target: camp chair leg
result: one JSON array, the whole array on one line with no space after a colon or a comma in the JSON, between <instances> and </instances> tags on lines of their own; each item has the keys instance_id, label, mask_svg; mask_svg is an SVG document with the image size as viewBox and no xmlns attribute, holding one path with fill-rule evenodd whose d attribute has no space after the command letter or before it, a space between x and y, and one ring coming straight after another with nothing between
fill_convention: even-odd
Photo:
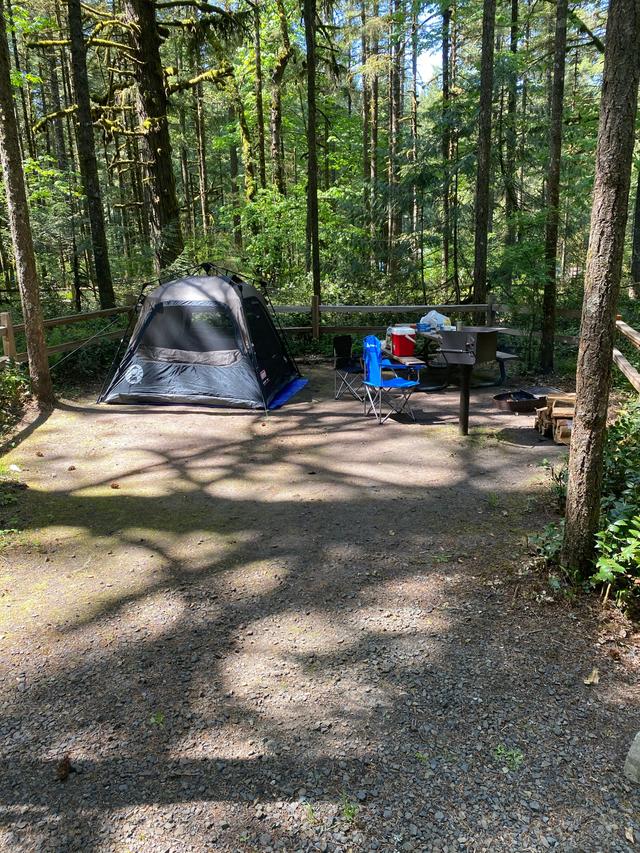
<instances>
[{"instance_id":1,"label":"camp chair leg","mask_svg":"<svg viewBox=\"0 0 640 853\"><path fill-rule=\"evenodd\" d=\"M362 402L362 397L355 387L355 383L359 377L360 378L358 374L345 374L335 371L334 376L334 399L339 399L343 394L347 392L355 399L360 402ZM339 380L340 384L338 385Z\"/></svg>"},{"instance_id":2,"label":"camp chair leg","mask_svg":"<svg viewBox=\"0 0 640 853\"><path fill-rule=\"evenodd\" d=\"M382 422L386 421L392 414L407 414L415 423L415 415L409 403L413 388L407 392L395 395L389 393L385 395L385 401L389 407L390 410L384 418Z\"/></svg>"},{"instance_id":3,"label":"camp chair leg","mask_svg":"<svg viewBox=\"0 0 640 853\"><path fill-rule=\"evenodd\" d=\"M364 405L364 414L368 415L373 412L379 424L383 422L382 417L382 389L376 389L373 393L369 386L365 386L365 395L363 399Z\"/></svg>"},{"instance_id":4,"label":"camp chair leg","mask_svg":"<svg viewBox=\"0 0 640 853\"><path fill-rule=\"evenodd\" d=\"M371 387L364 385L366 393L363 402L364 414L367 415L374 413L379 424L383 424L394 414L407 414L415 423L415 415L409 403L412 391L406 392L396 395L389 393L384 393L382 388L372 391ZM383 404L389 407L386 414L383 414Z\"/></svg>"}]
</instances>

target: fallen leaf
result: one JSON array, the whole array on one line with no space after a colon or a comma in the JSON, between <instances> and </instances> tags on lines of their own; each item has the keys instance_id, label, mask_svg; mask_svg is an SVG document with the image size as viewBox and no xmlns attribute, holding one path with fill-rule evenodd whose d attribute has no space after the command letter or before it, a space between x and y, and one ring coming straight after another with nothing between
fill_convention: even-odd
<instances>
[{"instance_id":1,"label":"fallen leaf","mask_svg":"<svg viewBox=\"0 0 640 853\"><path fill-rule=\"evenodd\" d=\"M588 677L584 681L584 685L595 685L599 683L599 672L598 668L594 667L592 671Z\"/></svg>"},{"instance_id":2,"label":"fallen leaf","mask_svg":"<svg viewBox=\"0 0 640 853\"><path fill-rule=\"evenodd\" d=\"M109 486L113 489L118 489L120 488L120 484L116 482L112 482Z\"/></svg>"},{"instance_id":3,"label":"fallen leaf","mask_svg":"<svg viewBox=\"0 0 640 853\"><path fill-rule=\"evenodd\" d=\"M60 781L65 781L69 776L71 772L75 772L75 768L72 767L70 756L66 755L58 764L56 769L56 773L57 777Z\"/></svg>"},{"instance_id":4,"label":"fallen leaf","mask_svg":"<svg viewBox=\"0 0 640 853\"><path fill-rule=\"evenodd\" d=\"M635 842L633 827L626 827L625 830L625 837L628 842L632 844Z\"/></svg>"}]
</instances>

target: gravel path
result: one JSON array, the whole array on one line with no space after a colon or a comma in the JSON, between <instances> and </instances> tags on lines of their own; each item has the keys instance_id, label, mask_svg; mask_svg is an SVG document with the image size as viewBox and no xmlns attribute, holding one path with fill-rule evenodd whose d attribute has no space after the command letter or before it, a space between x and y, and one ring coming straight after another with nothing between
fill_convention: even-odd
<instances>
[{"instance_id":1,"label":"gravel path","mask_svg":"<svg viewBox=\"0 0 640 853\"><path fill-rule=\"evenodd\" d=\"M86 402L65 404L2 460L17 483L0 507L0 527L22 530L0 536L0 849L12 851L354 851L636 851L640 842L640 793L621 774L625 753L640 724L639 690L640 636L615 616L553 594L528 566L524 536L546 524L543 458L554 461L563 451L537 438L529 420L494 412L488 390L473 393L471 437L456 437L456 392L418 397L418 424L366 422L354 402L331 400L329 371L317 367L306 399L269 416L213 410L98 407ZM597 666L599 684L583 684Z\"/></svg>"}]
</instances>

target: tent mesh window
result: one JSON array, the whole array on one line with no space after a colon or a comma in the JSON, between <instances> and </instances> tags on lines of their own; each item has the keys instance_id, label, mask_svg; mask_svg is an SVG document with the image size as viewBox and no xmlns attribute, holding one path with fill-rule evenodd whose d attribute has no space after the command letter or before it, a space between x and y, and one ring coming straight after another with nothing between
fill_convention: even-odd
<instances>
[{"instance_id":1,"label":"tent mesh window","mask_svg":"<svg viewBox=\"0 0 640 853\"><path fill-rule=\"evenodd\" d=\"M260 300L255 297L246 297L244 301L244 308L250 335L254 348L259 369L266 371L269 384L274 385L282 378L290 372L290 363L283 351L283 345L274 324Z\"/></svg>"},{"instance_id":2,"label":"tent mesh window","mask_svg":"<svg viewBox=\"0 0 640 853\"><path fill-rule=\"evenodd\" d=\"M193 352L210 352L236 350L240 348L236 333L235 323L227 307L214 302L210 307L163 306L160 310L155 310L152 318L146 329L140 342L140 347Z\"/></svg>"}]
</instances>

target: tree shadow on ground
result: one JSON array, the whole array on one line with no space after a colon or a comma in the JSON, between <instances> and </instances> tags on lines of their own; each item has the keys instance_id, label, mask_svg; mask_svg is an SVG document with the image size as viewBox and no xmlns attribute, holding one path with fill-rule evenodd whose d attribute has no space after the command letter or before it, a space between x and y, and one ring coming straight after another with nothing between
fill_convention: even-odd
<instances>
[{"instance_id":1,"label":"tree shadow on ground","mask_svg":"<svg viewBox=\"0 0 640 853\"><path fill-rule=\"evenodd\" d=\"M26 676L8 687L2 711L2 824L16 849L29 838L43 850L106 850L127 836L123 822L133 820L144 836L133 849L264 849L277 842L285 849L311 849L325 826L289 826L280 815L285 806L301 798L316 804L358 802L358 820L333 822L356 850L383 836L383 849L394 850L407 836L407 812L436 840L466 838L496 850L531 849L550 833L568 846L585 831L601 845L608 833L585 822L608 792L627 803L615 770L639 713L623 683L586 695L581 679L594 663L594 624L559 605L517 594L521 533L536 522L529 487L521 475L530 462L523 446L459 441L418 431L424 444L408 443L401 425L364 430L350 408L326 406L286 413L276 418L232 421L238 433L207 417L190 421L200 428L167 442L123 435L124 414L77 411L80 420L95 424L93 467L74 484L31 486L23 513L26 526L41 530L48 525L71 534L39 555L63 573L75 557L95 552L90 571L114 582L107 594L82 594L83 571L72 571L72 590L52 617L25 665ZM58 472L78 458L78 448L61 442L46 463ZM58 783L55 766L66 753L82 772ZM505 769L499 747L522 753L522 767ZM112 446L121 456L116 474L111 471ZM281 811L261 815L256 804ZM382 817L393 799L392 816Z\"/></svg>"}]
</instances>

